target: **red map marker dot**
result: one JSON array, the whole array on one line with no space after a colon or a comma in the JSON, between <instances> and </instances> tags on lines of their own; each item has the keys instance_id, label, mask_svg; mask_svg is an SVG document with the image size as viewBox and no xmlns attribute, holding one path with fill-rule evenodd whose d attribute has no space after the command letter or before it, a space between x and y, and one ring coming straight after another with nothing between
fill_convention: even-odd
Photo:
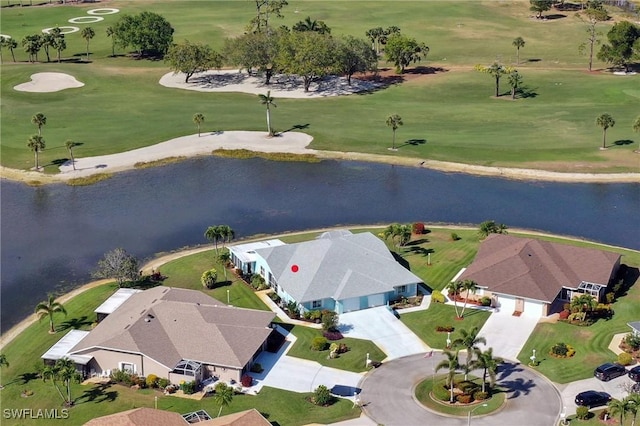
<instances>
[{"instance_id":1,"label":"red map marker dot","mask_svg":"<svg viewBox=\"0 0 640 426\"><path fill-rule=\"evenodd\" d=\"M295 273L297 273L299 269L298 265L295 265L295 264L291 266L291 271Z\"/></svg>"}]
</instances>

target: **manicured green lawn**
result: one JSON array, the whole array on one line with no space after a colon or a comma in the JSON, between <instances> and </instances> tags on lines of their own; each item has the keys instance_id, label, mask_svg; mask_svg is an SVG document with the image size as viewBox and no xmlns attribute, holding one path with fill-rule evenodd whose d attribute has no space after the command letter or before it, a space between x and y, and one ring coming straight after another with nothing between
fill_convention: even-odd
<instances>
[{"instance_id":1,"label":"manicured green lawn","mask_svg":"<svg viewBox=\"0 0 640 426\"><path fill-rule=\"evenodd\" d=\"M453 306L432 303L427 310L404 314L401 315L401 321L428 345L433 348L444 349L446 346L447 333L437 332L436 327L440 326L447 327L451 326L455 329L451 334L452 341L460 337L459 333L461 329L470 330L474 327L482 328L491 313L474 309L467 309L464 314L464 319L460 320L456 319L455 311ZM492 342L488 341L487 346L492 346Z\"/></svg>"},{"instance_id":2,"label":"manicured green lawn","mask_svg":"<svg viewBox=\"0 0 640 426\"><path fill-rule=\"evenodd\" d=\"M601 73L586 73L586 58L578 56L577 47L584 39L585 25L568 12L566 18L543 22L529 18L527 2L437 2L385 1L369 3L363 12L360 2L292 2L283 11L285 17L278 24L291 25L307 15L324 20L332 29L332 34L350 34L362 37L369 27L399 25L404 33L425 41L431 48L426 65L443 69L435 74L425 75L368 95L317 99L279 99L273 118L275 129L283 130L297 124L308 124L306 131L315 137L311 148L504 166L518 166L573 171L638 171L637 159L629 153L637 147L638 137L631 129L640 96L637 77L619 77ZM123 57L111 58L111 42L105 35L106 27L113 24L122 14L150 10L162 14L175 28L174 40L204 41L219 49L225 37L240 34L255 11L249 2L220 1L209 7L195 1L160 1L138 2L114 0L108 5L122 9L120 15L106 15L104 21L91 24L97 35L90 43L91 63L78 62L27 64L21 48L16 49L18 64L10 63L10 53L5 51L0 85L2 121L6 124L0 130L2 165L22 169L33 167L33 157L24 144L36 128L29 122L32 115L41 111L49 118L42 132L48 146L40 157L47 173L56 173L55 161L68 158L63 142L69 138L82 144L73 151L79 157L107 154L149 145L197 131L191 119L196 111L206 115L204 130L264 130L264 112L255 95L223 93L200 93L160 87L157 80L169 70L162 61L135 60ZM0 17L1 30L17 39L81 15L95 5L77 6L5 8ZM510 41L518 34L526 40L519 68L529 95L525 100L492 99L493 82L490 76L472 71L474 64L489 64L497 57L507 64L514 63L515 51ZM16 92L13 86L28 81L31 74L44 71L67 72L86 84L82 88L47 94ZM606 133L611 149L600 152L601 131L593 122L604 111L612 115L618 123ZM391 112L400 114L405 124L398 131L400 151L390 154L391 134L384 121ZM76 58L86 50L84 40L76 33L67 35L66 59ZM425 143L403 144L411 138ZM612 23L603 23L601 31L605 32ZM82 120L74 119L82 110Z\"/></svg>"},{"instance_id":3,"label":"manicured green lawn","mask_svg":"<svg viewBox=\"0 0 640 426\"><path fill-rule=\"evenodd\" d=\"M485 415L494 412L501 408L505 401L506 397L505 393L498 389L494 390L493 396L489 399L470 405L451 405L445 402L435 400L431 395L434 384L441 386L445 379L445 375L439 375L424 380L415 387L415 395L417 400L422 404L432 410L448 415L466 417L471 409L474 409L473 415ZM481 379L477 378L469 377L469 380L481 386ZM459 380L463 379L464 375L458 375L455 380Z\"/></svg>"},{"instance_id":4,"label":"manicured green lawn","mask_svg":"<svg viewBox=\"0 0 640 426\"><path fill-rule=\"evenodd\" d=\"M345 344L350 348L348 352L339 355L339 357L334 359L328 359L329 350L319 351L314 351L310 349L312 341L315 337L322 337L321 330L300 326L294 326L283 324L284 328L291 328L291 332L297 337L297 341L289 351L287 355L310 360L315 361L324 366L356 372L362 372L368 370L365 368L366 356L368 353L372 361L381 361L386 358L386 354L379 349L372 341L352 338L343 338L335 343Z\"/></svg>"},{"instance_id":5,"label":"manicured green lawn","mask_svg":"<svg viewBox=\"0 0 640 426\"><path fill-rule=\"evenodd\" d=\"M227 303L227 290L230 304L238 307L263 310L270 310L255 294L251 288L230 271L227 271L227 281L225 281L222 264L217 261L214 249L180 258L163 265L159 270L167 278L162 285L203 291L223 303ZM201 283L202 273L214 267L218 272L219 286L211 290L204 288Z\"/></svg>"}]
</instances>

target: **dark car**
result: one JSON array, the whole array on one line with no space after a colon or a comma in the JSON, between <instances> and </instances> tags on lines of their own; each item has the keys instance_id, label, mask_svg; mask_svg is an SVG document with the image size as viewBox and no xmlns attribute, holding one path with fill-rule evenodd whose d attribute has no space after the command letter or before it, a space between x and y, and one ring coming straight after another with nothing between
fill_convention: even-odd
<instances>
[{"instance_id":1,"label":"dark car","mask_svg":"<svg viewBox=\"0 0 640 426\"><path fill-rule=\"evenodd\" d=\"M628 375L632 380L636 382L640 382L640 366L636 366L629 371Z\"/></svg>"},{"instance_id":2,"label":"dark car","mask_svg":"<svg viewBox=\"0 0 640 426\"><path fill-rule=\"evenodd\" d=\"M575 399L575 403L580 406L585 406L590 408L600 406L607 405L612 398L609 394L605 392L601 392L593 390L588 390L578 394Z\"/></svg>"},{"instance_id":3,"label":"dark car","mask_svg":"<svg viewBox=\"0 0 640 426\"><path fill-rule=\"evenodd\" d=\"M610 363L606 363L594 369L594 376L600 380L604 381L608 381L615 378L623 375L627 372L624 366L617 364Z\"/></svg>"}]
</instances>

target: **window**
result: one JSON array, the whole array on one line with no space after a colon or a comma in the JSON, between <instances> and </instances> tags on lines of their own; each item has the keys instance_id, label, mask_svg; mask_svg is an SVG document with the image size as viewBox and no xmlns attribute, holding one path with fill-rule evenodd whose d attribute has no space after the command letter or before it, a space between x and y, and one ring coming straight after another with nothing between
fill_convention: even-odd
<instances>
[{"instance_id":1,"label":"window","mask_svg":"<svg viewBox=\"0 0 640 426\"><path fill-rule=\"evenodd\" d=\"M119 366L121 371L122 371L126 372L130 374L134 374L136 372L135 365L131 363L121 362Z\"/></svg>"},{"instance_id":2,"label":"window","mask_svg":"<svg viewBox=\"0 0 640 426\"><path fill-rule=\"evenodd\" d=\"M405 285L401 285L403 286L398 286L397 288L397 292L400 293L406 293L407 291L407 286Z\"/></svg>"},{"instance_id":3,"label":"window","mask_svg":"<svg viewBox=\"0 0 640 426\"><path fill-rule=\"evenodd\" d=\"M312 301L312 309L317 309L322 307L322 300L316 300Z\"/></svg>"},{"instance_id":4,"label":"window","mask_svg":"<svg viewBox=\"0 0 640 426\"><path fill-rule=\"evenodd\" d=\"M263 266L261 266L260 269L260 275L263 277L265 277L265 270Z\"/></svg>"}]
</instances>

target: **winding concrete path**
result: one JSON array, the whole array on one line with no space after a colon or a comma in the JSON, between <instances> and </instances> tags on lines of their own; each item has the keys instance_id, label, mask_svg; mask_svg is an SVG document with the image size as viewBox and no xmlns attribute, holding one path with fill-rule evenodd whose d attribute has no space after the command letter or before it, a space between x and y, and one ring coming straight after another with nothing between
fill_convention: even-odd
<instances>
[{"instance_id":1,"label":"winding concrete path","mask_svg":"<svg viewBox=\"0 0 640 426\"><path fill-rule=\"evenodd\" d=\"M432 376L435 367L445 357L440 353L435 353L431 358L425 358L421 355L415 355L399 359L386 363L366 376L360 384L362 390L359 400L365 414L375 422L386 426L467 425L467 417L449 417L429 411L414 399L414 387L425 378ZM518 364L507 363L502 365L497 376L497 383L507 390L507 400L502 409L493 414L482 417L474 416L472 420L474 426L514 425L549 426L557 424L562 407L560 394L553 384L545 378L529 368Z\"/></svg>"}]
</instances>

